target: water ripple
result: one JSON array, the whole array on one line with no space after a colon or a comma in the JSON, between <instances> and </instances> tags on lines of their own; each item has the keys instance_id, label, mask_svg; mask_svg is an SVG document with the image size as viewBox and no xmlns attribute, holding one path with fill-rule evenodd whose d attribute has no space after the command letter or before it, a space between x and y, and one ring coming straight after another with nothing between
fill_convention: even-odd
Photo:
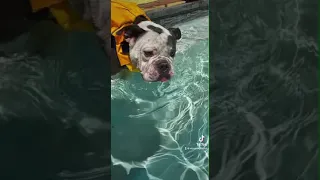
<instances>
[{"instance_id":1,"label":"water ripple","mask_svg":"<svg viewBox=\"0 0 320 180\"><path fill-rule=\"evenodd\" d=\"M139 75L133 76L131 82L126 82L119 79L113 81L112 90L113 104L120 99L129 100L133 102L135 110L126 116L126 121L134 121L138 123L143 123L145 119L154 121L154 124L161 136L161 142L158 149L152 156L148 157L142 162L124 162L113 156L113 161L114 165L122 165L128 172L133 168L146 168L148 179L167 180L177 179L190 180L200 179L204 180L208 179L208 122L208 93L209 80L208 67L209 60L208 41L208 16L179 25L182 32L182 39L178 42L177 55L175 62L176 70L176 76L168 83L149 83L141 82L141 78ZM202 135L206 137L202 145L197 145L199 139ZM143 147L148 149L148 144ZM113 113L119 113L116 109ZM114 119L111 121L118 121Z\"/></svg>"}]
</instances>

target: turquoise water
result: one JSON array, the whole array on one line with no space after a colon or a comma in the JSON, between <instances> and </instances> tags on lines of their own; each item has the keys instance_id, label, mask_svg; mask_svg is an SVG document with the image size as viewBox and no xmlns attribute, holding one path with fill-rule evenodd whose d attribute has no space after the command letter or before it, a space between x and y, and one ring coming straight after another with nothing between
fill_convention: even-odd
<instances>
[{"instance_id":1,"label":"turquoise water","mask_svg":"<svg viewBox=\"0 0 320 180\"><path fill-rule=\"evenodd\" d=\"M135 74L128 80L116 79L112 81L112 100L111 104L112 108L112 161L114 165L112 169L112 180L123 179L142 180L146 179L165 180L174 180L178 179L185 180L208 180L208 115L209 109L208 105L209 83L209 57L208 36L209 30L208 21L208 15L182 24L177 24L180 28L182 32L182 38L177 45L177 53L175 61L175 76L170 82L164 83L147 83L142 80L140 74ZM198 144L202 135L204 140L202 144Z\"/></svg>"}]
</instances>

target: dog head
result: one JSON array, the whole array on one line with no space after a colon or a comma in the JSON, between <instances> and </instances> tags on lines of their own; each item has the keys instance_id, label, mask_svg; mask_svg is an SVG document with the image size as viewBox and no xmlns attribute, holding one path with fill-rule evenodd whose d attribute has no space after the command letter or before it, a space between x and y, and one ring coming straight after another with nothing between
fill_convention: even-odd
<instances>
[{"instance_id":1,"label":"dog head","mask_svg":"<svg viewBox=\"0 0 320 180\"><path fill-rule=\"evenodd\" d=\"M136 22L132 25L128 26L123 29L126 41L129 45L129 50L130 58L132 62L141 72L142 76L144 80L149 82L160 81L164 82L170 79L174 75L174 71L173 62L176 52L176 43L181 37L181 32L179 28L171 28L167 29L160 25L153 22L144 20L145 21Z\"/></svg>"}]
</instances>

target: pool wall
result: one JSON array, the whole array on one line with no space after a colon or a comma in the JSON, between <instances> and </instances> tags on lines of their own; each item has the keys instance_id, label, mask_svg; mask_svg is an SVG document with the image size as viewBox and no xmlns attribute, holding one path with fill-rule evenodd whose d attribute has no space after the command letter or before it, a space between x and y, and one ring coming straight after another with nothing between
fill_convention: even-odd
<instances>
[{"instance_id":1,"label":"pool wall","mask_svg":"<svg viewBox=\"0 0 320 180\"><path fill-rule=\"evenodd\" d=\"M160 8L154 9L147 11L147 15L154 21L158 21L162 19L177 16L187 14L195 11L202 10L208 10L209 4L209 0L200 0L198 1L181 4L175 6Z\"/></svg>"}]
</instances>

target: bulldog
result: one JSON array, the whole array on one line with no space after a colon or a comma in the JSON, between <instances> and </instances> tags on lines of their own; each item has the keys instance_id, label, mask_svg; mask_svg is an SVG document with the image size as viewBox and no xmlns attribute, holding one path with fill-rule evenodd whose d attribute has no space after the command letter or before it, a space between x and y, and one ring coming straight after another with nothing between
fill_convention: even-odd
<instances>
[{"instance_id":1,"label":"bulldog","mask_svg":"<svg viewBox=\"0 0 320 180\"><path fill-rule=\"evenodd\" d=\"M83 0L84 9L83 16L86 20L92 21L97 30L97 35L103 42L105 51L111 58L111 70L113 75L119 72L126 66L131 71L139 71L145 81L151 82L160 81L164 82L170 80L174 74L174 68L173 63L176 52L176 46L177 42L181 37L181 32L179 28L166 28L152 21L148 18L143 10L138 7L135 3L131 3L118 0ZM111 28L110 25L110 18L111 20Z\"/></svg>"}]
</instances>

